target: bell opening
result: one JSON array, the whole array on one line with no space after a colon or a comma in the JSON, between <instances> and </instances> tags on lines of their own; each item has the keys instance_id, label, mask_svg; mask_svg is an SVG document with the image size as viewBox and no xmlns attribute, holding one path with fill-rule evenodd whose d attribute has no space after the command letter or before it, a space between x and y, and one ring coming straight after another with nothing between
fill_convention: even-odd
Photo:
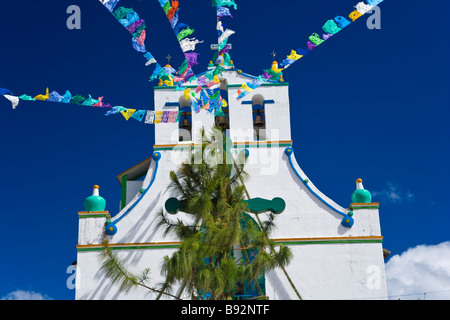
<instances>
[{"instance_id":1,"label":"bell opening","mask_svg":"<svg viewBox=\"0 0 450 320\"><path fill-rule=\"evenodd\" d=\"M179 127L179 142L183 142L192 141L192 137L191 135L192 129L191 116L191 112L183 112L181 115Z\"/></svg>"},{"instance_id":2,"label":"bell opening","mask_svg":"<svg viewBox=\"0 0 450 320\"><path fill-rule=\"evenodd\" d=\"M253 95L252 101L253 123L254 136L254 140L257 141L266 140L265 127L266 129L265 116L265 100L264 96L260 94Z\"/></svg>"}]
</instances>

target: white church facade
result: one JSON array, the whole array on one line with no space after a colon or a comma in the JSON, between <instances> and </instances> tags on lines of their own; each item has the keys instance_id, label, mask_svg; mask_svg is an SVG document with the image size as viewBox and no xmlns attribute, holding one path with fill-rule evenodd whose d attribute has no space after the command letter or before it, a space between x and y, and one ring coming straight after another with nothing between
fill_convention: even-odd
<instances>
[{"instance_id":1,"label":"white church facade","mask_svg":"<svg viewBox=\"0 0 450 320\"><path fill-rule=\"evenodd\" d=\"M168 188L170 182L169 173L177 168L195 149L201 127L208 129L218 124L225 129L231 142L232 154L245 151L248 157L245 169L250 176L246 186L250 197L270 200L280 198L284 201L284 211L277 213L276 226L271 235L274 240L289 247L294 255L291 262L284 270L278 269L266 273L263 278L265 295L272 300L298 300L300 295L302 299L377 299L387 296L383 243L378 210L380 204L371 202L370 193L362 187L362 181L358 180L352 203L346 208L336 203L318 190L302 170L295 157L296 148L291 136L291 126L289 96L289 84L282 82L267 82L240 100L235 99L242 84L255 78L231 67L223 71L220 77L223 94L228 96L228 107L224 109L225 117L216 117L205 110L195 113L190 111L189 102L184 99L183 92L168 86L154 87L155 111L173 111L186 110L178 123L155 124L155 142L152 156L118 176L122 189L121 211L111 216L103 204L98 205L95 200L98 195L98 188L94 188L94 201L90 203L88 197L85 210L79 213L79 235L77 249L76 299L155 299L157 295L140 288L124 293L103 274L99 257L104 239L108 239L111 250L126 262L130 271L138 272L150 267L152 284L164 282L164 278L160 273L161 260L176 250L179 243L176 238L163 236L163 231L156 228L157 217L161 209L172 219L188 219L182 211L174 215L166 211L165 202L173 196ZM172 294L177 295L178 288L174 288Z\"/></svg>"}]
</instances>

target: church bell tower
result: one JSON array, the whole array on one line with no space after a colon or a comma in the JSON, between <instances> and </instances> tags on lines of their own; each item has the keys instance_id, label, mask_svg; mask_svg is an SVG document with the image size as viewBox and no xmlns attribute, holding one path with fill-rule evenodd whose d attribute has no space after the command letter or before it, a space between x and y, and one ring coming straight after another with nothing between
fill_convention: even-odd
<instances>
[{"instance_id":1,"label":"church bell tower","mask_svg":"<svg viewBox=\"0 0 450 320\"><path fill-rule=\"evenodd\" d=\"M284 82L275 61L271 67L278 76L275 82L268 80L239 100L243 85L258 78L236 68L228 53L211 62L205 73L220 67L220 93L227 103L217 115L203 109L194 111L189 97L172 85L162 82L154 88L155 111L179 111L179 122L155 124L155 143L150 157L117 176L122 189L120 211L111 215L104 207L88 206L80 214L79 230L76 299L131 299L156 298L139 289L124 294L104 276L98 256L104 239L108 239L111 250L130 263L132 269L138 271L150 267L153 283L164 281L158 270L163 257L174 252L179 244L176 239L164 237L161 230L156 228L156 217L162 208L166 214L181 220L187 219L186 214L176 210L171 211L166 204L173 196L168 188L170 171L175 170L194 150L201 137L200 128L208 130L217 125L226 130L231 154L245 152L247 157L246 168L250 178L246 185L253 210L247 214L252 217L270 209L277 214L276 227L271 236L275 241L289 247L293 254L292 262L283 270L276 270L265 273L260 283L269 299L367 299L387 296L386 281L378 203L372 203L370 193L362 185L362 180L358 179L355 190L349 190L349 203L343 207L321 193L301 168L294 154L305 151L297 148L292 140L289 95L289 84ZM186 85L186 89L196 90L198 84ZM94 197L100 196L96 190Z\"/></svg>"}]
</instances>

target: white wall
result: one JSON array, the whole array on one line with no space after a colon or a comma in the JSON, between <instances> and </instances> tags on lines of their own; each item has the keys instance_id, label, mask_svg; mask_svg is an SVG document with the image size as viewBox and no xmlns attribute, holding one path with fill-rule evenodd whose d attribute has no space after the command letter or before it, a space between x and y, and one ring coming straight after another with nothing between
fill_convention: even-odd
<instances>
[{"instance_id":1,"label":"white wall","mask_svg":"<svg viewBox=\"0 0 450 320\"><path fill-rule=\"evenodd\" d=\"M143 181L127 181L126 198L126 202L127 204L139 193L142 186Z\"/></svg>"},{"instance_id":2,"label":"white wall","mask_svg":"<svg viewBox=\"0 0 450 320\"><path fill-rule=\"evenodd\" d=\"M76 279L76 300L155 300L158 294L141 287L132 290L126 294L120 291L118 285L112 284L110 280L103 277L101 269L102 262L98 251L78 252ZM127 269L131 272L139 275L143 272L145 268L150 268L150 279L146 283L149 287L158 288L158 283L163 279L160 275L160 262L165 255L170 255L174 250L167 249L163 250L156 249L148 250L143 249L141 250L114 250L113 253L126 262ZM173 299L170 296L162 295L161 300ZM177 293L179 286L174 286L174 292Z\"/></svg>"},{"instance_id":3,"label":"white wall","mask_svg":"<svg viewBox=\"0 0 450 320\"><path fill-rule=\"evenodd\" d=\"M285 269L303 299L308 300L343 300L366 299L387 299L386 279L381 244L376 243L368 244L356 243L352 244L317 244L289 246L296 260ZM266 273L266 293L271 299L294 300L298 298L283 271L279 269Z\"/></svg>"}]
</instances>

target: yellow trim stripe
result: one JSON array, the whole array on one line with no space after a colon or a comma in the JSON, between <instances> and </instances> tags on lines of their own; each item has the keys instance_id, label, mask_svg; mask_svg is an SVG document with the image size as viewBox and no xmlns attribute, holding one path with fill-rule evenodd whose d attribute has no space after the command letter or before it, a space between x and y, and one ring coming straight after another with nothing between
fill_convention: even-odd
<instances>
[{"instance_id":1,"label":"yellow trim stripe","mask_svg":"<svg viewBox=\"0 0 450 320\"><path fill-rule=\"evenodd\" d=\"M288 238L274 239L274 241L279 242L302 241L330 241L337 240L335 241L344 240L381 240L384 238L381 236L361 236L359 237L330 237L310 238Z\"/></svg>"},{"instance_id":2,"label":"yellow trim stripe","mask_svg":"<svg viewBox=\"0 0 450 320\"><path fill-rule=\"evenodd\" d=\"M382 241L383 237L381 236L367 236L365 237L335 237L301 238L282 238L274 239L274 241L279 243L292 242L320 242L327 241L325 242L342 241L369 241L371 240ZM113 248L140 247L148 247L171 246L178 246L181 242L147 242L145 243L121 243L109 244L110 248L115 249ZM76 248L81 250L86 249L99 249L103 247L101 244L91 244L87 245L77 245Z\"/></svg>"},{"instance_id":3,"label":"yellow trim stripe","mask_svg":"<svg viewBox=\"0 0 450 320\"><path fill-rule=\"evenodd\" d=\"M181 243L179 242L149 242L147 243L110 243L108 246L112 248L115 247L134 246L134 247L139 246L154 246L173 245L178 245ZM101 244L91 244L89 245L77 245L76 248L94 248L103 247L103 245Z\"/></svg>"},{"instance_id":4,"label":"yellow trim stripe","mask_svg":"<svg viewBox=\"0 0 450 320\"><path fill-rule=\"evenodd\" d=\"M78 212L78 215L81 216L90 216L105 215L109 218L111 218L109 211L94 211L88 212L86 211L85 211Z\"/></svg>"},{"instance_id":5,"label":"yellow trim stripe","mask_svg":"<svg viewBox=\"0 0 450 320\"><path fill-rule=\"evenodd\" d=\"M274 144L288 144L288 143L292 144L293 140L283 140L281 141L261 141L237 142L233 142L233 145L245 145ZM152 147L157 148L172 148L176 147L183 148L195 146L202 146L199 144L192 143L190 143L185 144L169 144L155 145Z\"/></svg>"}]
</instances>

